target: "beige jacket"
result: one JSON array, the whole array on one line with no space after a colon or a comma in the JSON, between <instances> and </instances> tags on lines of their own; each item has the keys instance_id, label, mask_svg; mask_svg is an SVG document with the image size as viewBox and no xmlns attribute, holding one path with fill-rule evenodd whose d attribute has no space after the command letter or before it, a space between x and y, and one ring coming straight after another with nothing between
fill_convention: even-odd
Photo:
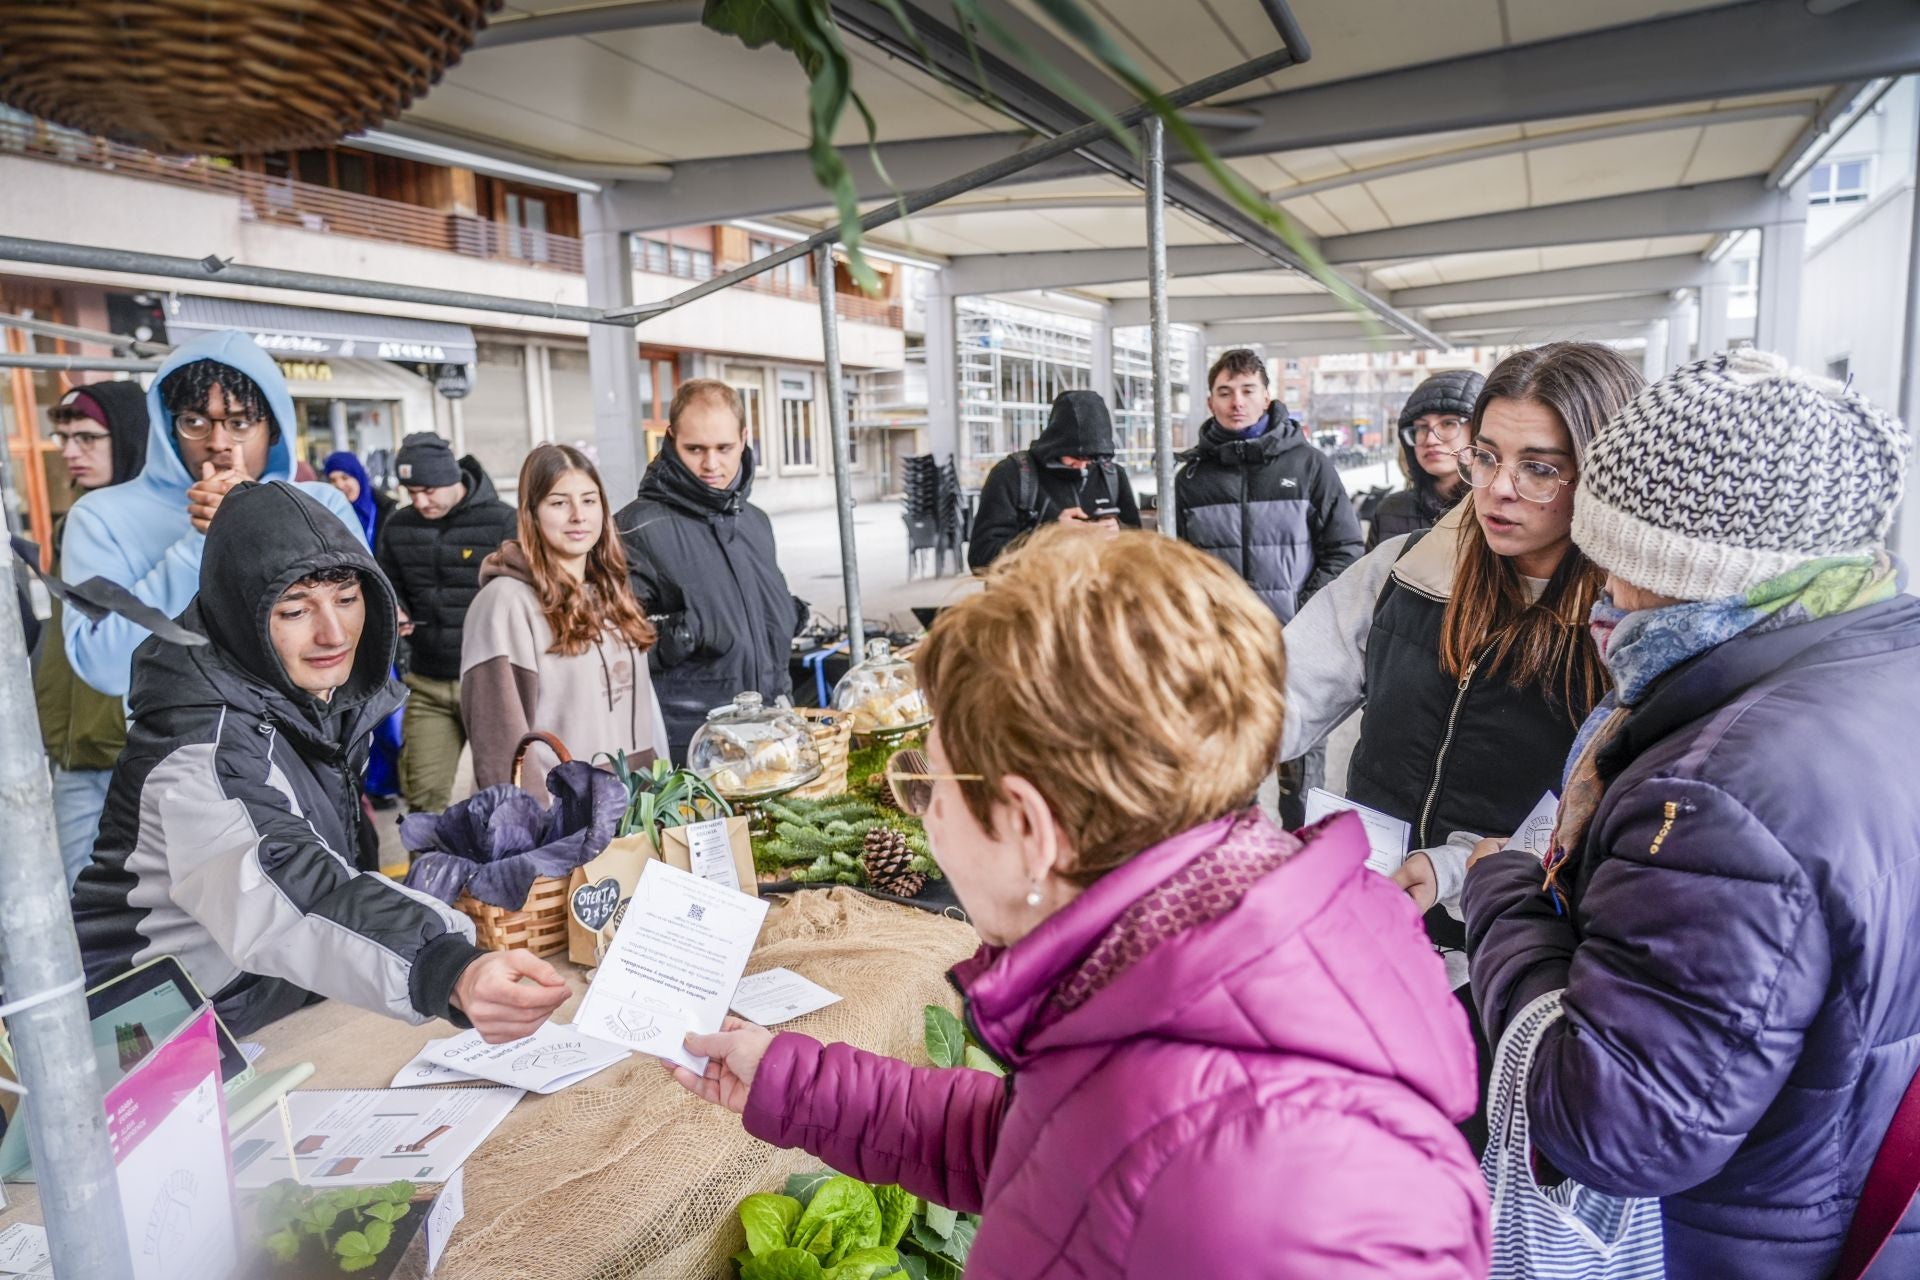
<instances>
[{"instance_id":1,"label":"beige jacket","mask_svg":"<svg viewBox=\"0 0 1920 1280\"><path fill-rule=\"evenodd\" d=\"M532 587L524 553L511 539L485 560L480 572L481 589L466 615L463 634L460 687L462 717L472 746L476 788L512 782L512 758L518 742L530 730L543 730L557 737L577 760L623 751L638 763L668 757L667 737L645 656L616 631L607 630L596 645L573 657L552 653L553 635ZM535 744L527 755L519 785L543 802L547 799L543 778L558 760L544 744Z\"/></svg>"}]
</instances>

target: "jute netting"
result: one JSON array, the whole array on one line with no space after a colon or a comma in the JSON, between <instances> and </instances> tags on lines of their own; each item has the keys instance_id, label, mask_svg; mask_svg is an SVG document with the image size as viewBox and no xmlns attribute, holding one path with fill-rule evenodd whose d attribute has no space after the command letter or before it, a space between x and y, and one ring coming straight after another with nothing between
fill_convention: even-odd
<instances>
[{"instance_id":1,"label":"jute netting","mask_svg":"<svg viewBox=\"0 0 1920 1280\"><path fill-rule=\"evenodd\" d=\"M720 1280L731 1275L730 1256L746 1246L734 1209L747 1194L779 1189L789 1175L821 1166L804 1152L775 1150L746 1135L737 1117L682 1092L653 1057L638 1057L549 1098L527 1097L466 1166L466 1217L435 1276L439 1280L611 1280L616 1277L658 1277L662 1280ZM837 889L796 894L770 912L750 972L785 966L843 996L842 1002L783 1025L827 1042L842 1041L925 1065L922 1010L930 1002L958 1009L944 971L977 949L979 938L968 925Z\"/></svg>"}]
</instances>

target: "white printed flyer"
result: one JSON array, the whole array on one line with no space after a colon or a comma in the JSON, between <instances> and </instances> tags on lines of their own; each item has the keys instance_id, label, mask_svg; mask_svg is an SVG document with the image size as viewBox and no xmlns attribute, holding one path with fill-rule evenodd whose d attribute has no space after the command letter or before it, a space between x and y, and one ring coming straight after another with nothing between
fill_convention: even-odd
<instances>
[{"instance_id":1,"label":"white printed flyer","mask_svg":"<svg viewBox=\"0 0 1920 1280\"><path fill-rule=\"evenodd\" d=\"M687 1032L718 1032L756 941L768 907L767 902L653 859L647 863L619 927L576 1014L575 1027L586 1034L653 1055L702 1073L707 1060L688 1054L682 1041Z\"/></svg>"},{"instance_id":2,"label":"white printed flyer","mask_svg":"<svg viewBox=\"0 0 1920 1280\"><path fill-rule=\"evenodd\" d=\"M631 1056L632 1051L578 1032L573 1026L549 1021L533 1034L511 1042L488 1045L477 1031L430 1042L394 1079L392 1087L480 1079L547 1095L579 1082Z\"/></svg>"},{"instance_id":3,"label":"white printed flyer","mask_svg":"<svg viewBox=\"0 0 1920 1280\"><path fill-rule=\"evenodd\" d=\"M294 1091L285 1097L291 1133L279 1109L268 1113L244 1133L233 1148L233 1166L239 1188L258 1189L298 1174L298 1180L314 1186L379 1185L398 1180L426 1183L446 1182L524 1095L520 1088L478 1087L432 1090L393 1090Z\"/></svg>"}]
</instances>

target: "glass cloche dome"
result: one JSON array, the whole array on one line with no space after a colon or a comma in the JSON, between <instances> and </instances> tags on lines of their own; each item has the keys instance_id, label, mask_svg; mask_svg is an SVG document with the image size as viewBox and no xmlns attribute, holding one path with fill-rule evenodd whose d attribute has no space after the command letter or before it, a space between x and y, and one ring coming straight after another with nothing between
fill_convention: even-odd
<instances>
[{"instance_id":1,"label":"glass cloche dome","mask_svg":"<svg viewBox=\"0 0 1920 1280\"><path fill-rule=\"evenodd\" d=\"M689 746L688 768L705 778L727 799L749 801L784 794L813 781L822 773L822 763L806 722L788 707L765 705L761 693L749 691L737 695L731 704L709 711L705 724L696 731Z\"/></svg>"},{"instance_id":2,"label":"glass cloche dome","mask_svg":"<svg viewBox=\"0 0 1920 1280\"><path fill-rule=\"evenodd\" d=\"M892 653L890 642L882 637L867 642L864 660L849 670L836 685L831 699L832 709L851 717L853 733L863 736L898 736L929 725L933 718L912 663Z\"/></svg>"}]
</instances>

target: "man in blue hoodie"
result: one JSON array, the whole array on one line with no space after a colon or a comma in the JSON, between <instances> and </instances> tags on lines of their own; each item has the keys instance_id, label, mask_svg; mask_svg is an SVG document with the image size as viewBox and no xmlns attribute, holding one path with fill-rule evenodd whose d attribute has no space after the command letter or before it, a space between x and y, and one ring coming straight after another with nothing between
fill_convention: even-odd
<instances>
[{"instance_id":1,"label":"man in blue hoodie","mask_svg":"<svg viewBox=\"0 0 1920 1280\"><path fill-rule=\"evenodd\" d=\"M135 480L83 494L66 518L61 560L66 579L79 583L96 576L125 587L141 600L171 617L182 613L197 592L206 527L228 491L246 481L292 481L294 408L284 378L270 356L241 331L207 334L175 349L147 389L149 440L145 465ZM69 661L80 678L101 693L123 697L129 689L133 651L149 632L116 614L94 624L76 610L66 610L61 620ZM364 546L360 523L340 492L325 483L297 485L334 513Z\"/></svg>"}]
</instances>

